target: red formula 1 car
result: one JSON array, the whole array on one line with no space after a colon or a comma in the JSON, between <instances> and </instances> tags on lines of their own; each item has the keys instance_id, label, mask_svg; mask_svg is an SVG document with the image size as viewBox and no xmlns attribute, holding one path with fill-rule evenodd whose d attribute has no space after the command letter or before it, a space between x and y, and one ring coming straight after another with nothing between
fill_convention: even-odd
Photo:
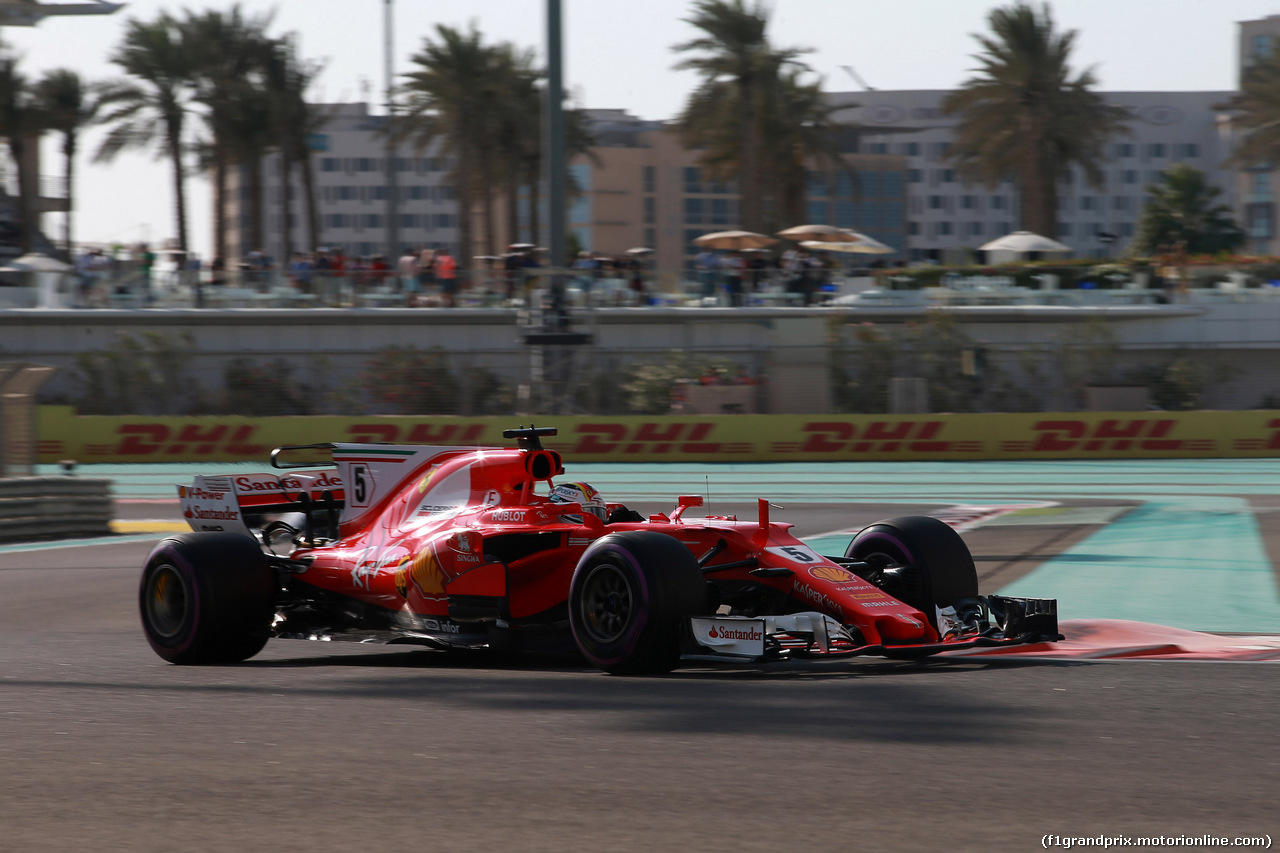
<instances>
[{"instance_id":1,"label":"red formula 1 car","mask_svg":"<svg viewBox=\"0 0 1280 853\"><path fill-rule=\"evenodd\" d=\"M821 556L789 533L791 525L770 521L768 501L758 500L758 518L683 517L702 498L681 496L672 512L644 517L621 505L604 505L586 484L554 483L564 471L560 454L540 443L554 428L506 430L517 449L343 444L277 448L271 457L278 474L201 476L178 492L193 532L164 539L152 550L141 576L140 609L146 636L158 655L174 663L236 662L252 657L271 637L421 644L437 648L525 648L570 639L590 662L612 673L666 673L685 660L766 661L795 656L880 655L912 658L969 646L1017 644L1059 639L1055 601L979 595L973 559L959 535L937 519L905 516L873 524L855 535L843 557ZM332 455L328 471L287 459L307 453Z\"/></svg>"}]
</instances>

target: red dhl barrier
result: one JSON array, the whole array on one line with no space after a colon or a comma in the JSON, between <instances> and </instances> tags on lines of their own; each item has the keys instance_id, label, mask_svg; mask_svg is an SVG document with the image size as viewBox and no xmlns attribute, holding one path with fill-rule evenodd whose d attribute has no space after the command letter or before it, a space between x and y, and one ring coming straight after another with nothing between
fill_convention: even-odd
<instances>
[{"instance_id":1,"label":"red dhl barrier","mask_svg":"<svg viewBox=\"0 0 1280 853\"><path fill-rule=\"evenodd\" d=\"M579 462L948 460L1224 457L1260 457L1280 454L1280 411L1237 412L1043 413L931 415L774 415L575 417L534 417L532 422L560 430L544 444ZM271 449L279 445L330 442L507 446L501 430L519 425L519 418L393 417L195 417L79 416L69 407L43 406L38 413L39 461L130 462L265 460Z\"/></svg>"}]
</instances>

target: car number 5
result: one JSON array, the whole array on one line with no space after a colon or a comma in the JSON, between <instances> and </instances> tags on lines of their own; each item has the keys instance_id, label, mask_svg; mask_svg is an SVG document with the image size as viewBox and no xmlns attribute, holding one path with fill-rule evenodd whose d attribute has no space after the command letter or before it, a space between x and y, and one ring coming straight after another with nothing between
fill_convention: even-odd
<instances>
[{"instance_id":1,"label":"car number 5","mask_svg":"<svg viewBox=\"0 0 1280 853\"><path fill-rule=\"evenodd\" d=\"M368 507L373 492L374 480L366 464L353 464L350 469L352 481L351 506L356 507Z\"/></svg>"},{"instance_id":2,"label":"car number 5","mask_svg":"<svg viewBox=\"0 0 1280 853\"><path fill-rule=\"evenodd\" d=\"M790 545L773 547L765 549L767 552L775 554L785 559L802 563L815 563L823 561L812 549L803 545Z\"/></svg>"}]
</instances>

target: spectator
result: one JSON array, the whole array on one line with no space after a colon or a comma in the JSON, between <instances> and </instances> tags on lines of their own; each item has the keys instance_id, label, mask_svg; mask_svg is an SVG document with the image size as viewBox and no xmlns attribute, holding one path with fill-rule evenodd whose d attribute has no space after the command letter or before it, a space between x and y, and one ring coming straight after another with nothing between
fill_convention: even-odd
<instances>
[{"instance_id":1,"label":"spectator","mask_svg":"<svg viewBox=\"0 0 1280 853\"><path fill-rule=\"evenodd\" d=\"M369 280L372 287L376 289L382 288L388 280L390 272L390 268L385 258L381 254L372 256L369 265Z\"/></svg>"},{"instance_id":2,"label":"spectator","mask_svg":"<svg viewBox=\"0 0 1280 853\"><path fill-rule=\"evenodd\" d=\"M454 307L457 290L457 264L447 248L443 247L435 251L434 260L434 272L441 288L441 303L443 307Z\"/></svg>"},{"instance_id":3,"label":"spectator","mask_svg":"<svg viewBox=\"0 0 1280 853\"><path fill-rule=\"evenodd\" d=\"M406 247L397 262L398 289L407 295L410 300L419 287L418 276L419 257L412 247Z\"/></svg>"},{"instance_id":4,"label":"spectator","mask_svg":"<svg viewBox=\"0 0 1280 853\"><path fill-rule=\"evenodd\" d=\"M743 279L745 264L741 253L735 252L729 252L722 258L720 266L724 273L724 279L730 306L739 308L743 303Z\"/></svg>"},{"instance_id":5,"label":"spectator","mask_svg":"<svg viewBox=\"0 0 1280 853\"><path fill-rule=\"evenodd\" d=\"M702 298L712 298L716 297L718 258L714 251L707 249L696 256L694 264L701 290Z\"/></svg>"}]
</instances>

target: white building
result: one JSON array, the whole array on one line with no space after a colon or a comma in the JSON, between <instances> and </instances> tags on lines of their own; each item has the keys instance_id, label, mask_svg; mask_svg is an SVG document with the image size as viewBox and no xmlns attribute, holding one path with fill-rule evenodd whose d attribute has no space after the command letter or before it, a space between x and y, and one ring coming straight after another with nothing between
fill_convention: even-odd
<instances>
[{"instance_id":1,"label":"white building","mask_svg":"<svg viewBox=\"0 0 1280 853\"><path fill-rule=\"evenodd\" d=\"M1177 163L1185 163L1206 173L1210 183L1223 189L1222 203L1232 204L1232 173L1222 167L1229 153L1229 139L1219 133L1220 119L1215 106L1232 96L1232 92L1102 92L1109 103L1128 108L1134 115L1129 136L1116 137L1108 146L1102 187L1089 186L1077 168L1060 189L1059 240L1073 247L1079 257L1119 254L1133 236L1145 202L1145 187L1158 181L1162 172ZM946 155L959 119L942 115L940 105L948 91L873 91L830 94L833 103L849 106L837 119L884 132L867 132L860 149L865 153L902 155L908 159L907 237L911 260L964 260L968 250L1018 228L1018 197L1013 183L1007 180L994 188L961 182Z\"/></svg>"},{"instance_id":2,"label":"white building","mask_svg":"<svg viewBox=\"0 0 1280 853\"><path fill-rule=\"evenodd\" d=\"M340 248L350 257L381 255L393 262L406 247L446 247L456 254L458 247L458 212L453 185L448 180L451 159L440 155L438 144L420 153L412 144L401 144L396 151L396 219L394 233L395 245L390 245L386 138L379 134L387 117L370 115L366 103L313 105L329 118L322 131L312 136L311 145L320 223L320 244ZM263 162L265 250L284 264L284 229L283 192L278 155L270 155ZM244 258L251 249L246 187L234 188L228 193L231 230L229 253L233 262ZM301 177L295 171L289 209L290 245L294 251L310 251L319 247L309 245Z\"/></svg>"}]
</instances>

